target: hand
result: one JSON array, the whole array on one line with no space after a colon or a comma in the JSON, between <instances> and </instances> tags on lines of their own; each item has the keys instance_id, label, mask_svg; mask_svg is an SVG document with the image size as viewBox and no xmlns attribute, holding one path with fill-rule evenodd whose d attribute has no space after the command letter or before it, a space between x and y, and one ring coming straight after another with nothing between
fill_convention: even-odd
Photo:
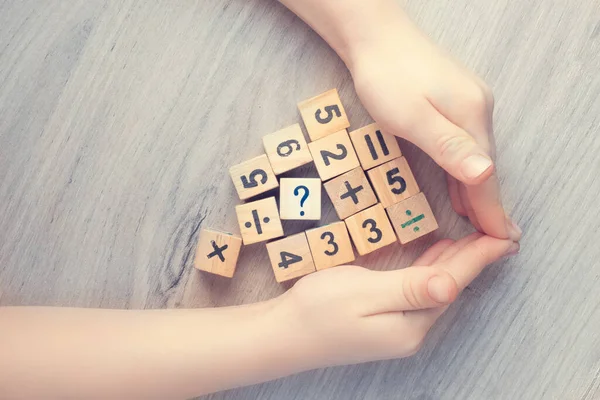
<instances>
[{"instance_id":1,"label":"hand","mask_svg":"<svg viewBox=\"0 0 600 400\"><path fill-rule=\"evenodd\" d=\"M307 369L411 356L419 349L427 332L461 291L489 264L504 256L518 252L519 245L509 240L502 240L476 233L457 241L444 240L437 243L416 260L412 267L393 271L377 272L354 266L344 266L321 271L301 279L293 288L278 299L279 303L275 310L277 323L285 326L287 332L293 332L290 343L297 351L297 356L307 360L301 369Z\"/></svg>"},{"instance_id":2,"label":"hand","mask_svg":"<svg viewBox=\"0 0 600 400\"><path fill-rule=\"evenodd\" d=\"M498 182L493 166L494 146L492 132L493 95L485 83L452 60L426 38L409 20L401 20L391 28L382 27L376 37L356 41L347 62L353 76L357 93L367 110L384 132L396 135L412 142L431 156L447 173L448 188L453 207L458 214L468 217L476 229L494 237L519 241L522 232L505 214L501 201Z\"/></svg>"}]
</instances>

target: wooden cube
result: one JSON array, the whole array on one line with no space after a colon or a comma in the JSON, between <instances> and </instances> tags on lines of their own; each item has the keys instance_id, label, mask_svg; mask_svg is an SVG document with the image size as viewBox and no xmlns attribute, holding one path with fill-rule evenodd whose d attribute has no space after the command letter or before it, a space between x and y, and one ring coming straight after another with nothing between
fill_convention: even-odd
<instances>
[{"instance_id":1,"label":"wooden cube","mask_svg":"<svg viewBox=\"0 0 600 400\"><path fill-rule=\"evenodd\" d=\"M274 242L271 242L266 245L268 253L277 282L282 282L312 273L316 270L305 233L299 233Z\"/></svg>"},{"instance_id":2,"label":"wooden cube","mask_svg":"<svg viewBox=\"0 0 600 400\"><path fill-rule=\"evenodd\" d=\"M348 119L336 89L332 89L322 94L302 102L298 104L298 107L311 140L314 141L333 133L337 132L350 126Z\"/></svg>"},{"instance_id":3,"label":"wooden cube","mask_svg":"<svg viewBox=\"0 0 600 400\"><path fill-rule=\"evenodd\" d=\"M314 142L309 143L309 148L313 158L315 166L323 182L360 166L360 164L346 130L342 130Z\"/></svg>"},{"instance_id":4,"label":"wooden cube","mask_svg":"<svg viewBox=\"0 0 600 400\"><path fill-rule=\"evenodd\" d=\"M194 263L195 269L230 278L234 275L239 254L242 244L242 239L232 234L225 233L210 229L201 229Z\"/></svg>"},{"instance_id":5,"label":"wooden cube","mask_svg":"<svg viewBox=\"0 0 600 400\"><path fill-rule=\"evenodd\" d=\"M404 156L367 171L369 178L382 205L386 208L392 205L419 193L420 189L408 164Z\"/></svg>"},{"instance_id":6,"label":"wooden cube","mask_svg":"<svg viewBox=\"0 0 600 400\"><path fill-rule=\"evenodd\" d=\"M358 252L361 256L372 252L397 241L397 239L384 208L380 203L346 219L345 222L351 237Z\"/></svg>"},{"instance_id":7,"label":"wooden cube","mask_svg":"<svg viewBox=\"0 0 600 400\"><path fill-rule=\"evenodd\" d=\"M236 206L236 213L244 245L256 243L279 237L284 235L282 225L280 220L276 201L274 196L264 199Z\"/></svg>"},{"instance_id":8,"label":"wooden cube","mask_svg":"<svg viewBox=\"0 0 600 400\"><path fill-rule=\"evenodd\" d=\"M355 256L345 223L341 221L312 229L306 231L306 234L314 262L317 270L321 270L340 265L347 264L355 260Z\"/></svg>"},{"instance_id":9,"label":"wooden cube","mask_svg":"<svg viewBox=\"0 0 600 400\"><path fill-rule=\"evenodd\" d=\"M283 220L320 220L321 216L321 180L317 178L281 178L280 183L280 218Z\"/></svg>"},{"instance_id":10,"label":"wooden cube","mask_svg":"<svg viewBox=\"0 0 600 400\"><path fill-rule=\"evenodd\" d=\"M266 155L260 156L231 167L230 174L238 194L241 200L245 200L274 188L278 187L278 182Z\"/></svg>"},{"instance_id":11,"label":"wooden cube","mask_svg":"<svg viewBox=\"0 0 600 400\"><path fill-rule=\"evenodd\" d=\"M353 131L349 134L363 169L367 170L374 167L399 157L402 155L396 137L392 135L382 133L375 123Z\"/></svg>"},{"instance_id":12,"label":"wooden cube","mask_svg":"<svg viewBox=\"0 0 600 400\"><path fill-rule=\"evenodd\" d=\"M363 170L359 167L344 174L325 183L324 186L333 204L338 216L342 220L352 215L377 203L377 199Z\"/></svg>"},{"instance_id":13,"label":"wooden cube","mask_svg":"<svg viewBox=\"0 0 600 400\"><path fill-rule=\"evenodd\" d=\"M424 194L420 193L387 208L387 212L390 218L401 243L405 244L410 242L429 233L438 229L438 225L428 202Z\"/></svg>"},{"instance_id":14,"label":"wooden cube","mask_svg":"<svg viewBox=\"0 0 600 400\"><path fill-rule=\"evenodd\" d=\"M295 124L276 132L269 134L263 137L263 142L265 150L273 170L276 176L311 162L312 158L305 139L299 124Z\"/></svg>"}]
</instances>

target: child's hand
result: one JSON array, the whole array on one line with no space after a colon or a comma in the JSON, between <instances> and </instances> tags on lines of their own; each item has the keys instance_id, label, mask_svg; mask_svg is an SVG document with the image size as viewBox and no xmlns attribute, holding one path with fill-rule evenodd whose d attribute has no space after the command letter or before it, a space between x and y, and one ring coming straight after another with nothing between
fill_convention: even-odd
<instances>
[{"instance_id":1,"label":"child's hand","mask_svg":"<svg viewBox=\"0 0 600 400\"><path fill-rule=\"evenodd\" d=\"M498 238L509 238L517 242L520 238L520 230L505 215L493 166L494 146L492 132L493 97L491 92L484 82L453 61L427 39L407 18L392 27L381 27L376 35L354 43L347 63L353 75L357 93L369 113L385 132L407 139L429 154L448 174L448 187L453 206L457 213L468 217L478 230Z\"/></svg>"},{"instance_id":2,"label":"child's hand","mask_svg":"<svg viewBox=\"0 0 600 400\"><path fill-rule=\"evenodd\" d=\"M289 291L279 298L280 302L275 309L277 323L286 327L290 347L297 352L292 356L305 369L410 356L418 350L429 329L461 291L489 264L504 256L518 251L519 245L509 240L501 240L475 233L456 242L449 240L440 241L421 256L412 267L393 271L377 272L354 266L335 267L303 278Z\"/></svg>"}]
</instances>

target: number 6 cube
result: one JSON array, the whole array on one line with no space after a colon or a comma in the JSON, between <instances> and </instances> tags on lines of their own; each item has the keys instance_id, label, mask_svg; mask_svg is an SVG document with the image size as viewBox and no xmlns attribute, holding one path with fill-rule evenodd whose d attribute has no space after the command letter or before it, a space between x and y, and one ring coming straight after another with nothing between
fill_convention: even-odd
<instances>
[{"instance_id":1,"label":"number 6 cube","mask_svg":"<svg viewBox=\"0 0 600 400\"><path fill-rule=\"evenodd\" d=\"M276 132L269 134L263 137L263 142L266 153L276 176L286 172L311 162L312 158L305 139L299 124L295 124Z\"/></svg>"},{"instance_id":2,"label":"number 6 cube","mask_svg":"<svg viewBox=\"0 0 600 400\"><path fill-rule=\"evenodd\" d=\"M309 274L316 270L305 233L300 233L266 244L267 250L277 282L282 282Z\"/></svg>"},{"instance_id":3,"label":"number 6 cube","mask_svg":"<svg viewBox=\"0 0 600 400\"><path fill-rule=\"evenodd\" d=\"M380 203L376 205L350 217L345 220L346 225L358 252L361 256L372 252L397 241L395 233L383 207Z\"/></svg>"}]
</instances>

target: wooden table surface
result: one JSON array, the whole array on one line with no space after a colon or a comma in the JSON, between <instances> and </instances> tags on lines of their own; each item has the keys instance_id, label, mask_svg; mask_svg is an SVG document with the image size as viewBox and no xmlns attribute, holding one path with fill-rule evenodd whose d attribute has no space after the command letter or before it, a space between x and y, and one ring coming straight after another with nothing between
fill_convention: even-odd
<instances>
[{"instance_id":1,"label":"wooden table surface","mask_svg":"<svg viewBox=\"0 0 600 400\"><path fill-rule=\"evenodd\" d=\"M236 275L231 281L196 272L192 265L199 228L207 226L237 231L234 207L238 202L227 167L263 153L260 137L300 120L295 103L337 86L354 129L371 121L358 101L347 69L325 43L296 17L272 0L95 1L77 0L0 0L0 304L136 308L226 306L272 298L287 288L275 282L263 243L243 248ZM211 395L215 399L600 399L600 79L600 7L598 1L518 0L409 0L405 8L428 34L491 84L496 96L495 126L500 176L506 206L525 231L520 255L489 268L465 293L433 329L422 352L409 359L317 370L273 382ZM358 260L362 265L379 270L404 267L438 237L461 237L472 229L452 212L441 171L419 150L400 142L423 190L428 196L441 227L437 233L403 248L394 246ZM295 222L284 225L287 234L315 225ZM325 201L323 222L336 220L331 204ZM312 166L300 169L296 176L316 176Z\"/></svg>"}]
</instances>

